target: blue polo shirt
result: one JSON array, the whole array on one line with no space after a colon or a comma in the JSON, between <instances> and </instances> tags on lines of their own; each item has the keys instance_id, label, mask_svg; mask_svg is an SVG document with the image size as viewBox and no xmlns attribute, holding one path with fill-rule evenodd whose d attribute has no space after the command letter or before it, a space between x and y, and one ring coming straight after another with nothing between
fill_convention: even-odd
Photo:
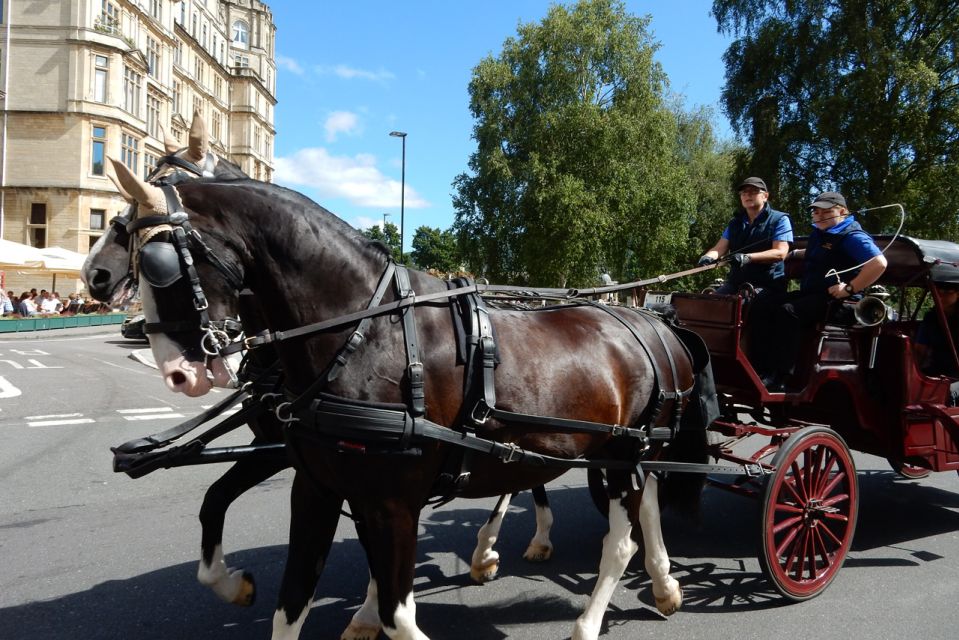
<instances>
[{"instance_id":1,"label":"blue polo shirt","mask_svg":"<svg viewBox=\"0 0 959 640\"><path fill-rule=\"evenodd\" d=\"M805 255L805 272L800 288L803 292L825 291L838 281L835 276L827 276L830 270L842 271L849 268L853 270L840 277L847 283L858 274L860 265L882 253L871 237L861 227L851 214L838 224L824 231L814 226L809 238Z\"/></svg>"}]
</instances>

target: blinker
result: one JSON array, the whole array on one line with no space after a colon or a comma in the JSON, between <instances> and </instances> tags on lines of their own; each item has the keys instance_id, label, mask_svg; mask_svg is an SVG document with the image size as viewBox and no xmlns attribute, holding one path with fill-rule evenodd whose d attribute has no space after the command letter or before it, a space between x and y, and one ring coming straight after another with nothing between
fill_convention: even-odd
<instances>
[{"instance_id":1,"label":"blinker","mask_svg":"<svg viewBox=\"0 0 959 640\"><path fill-rule=\"evenodd\" d=\"M166 242L149 242L140 248L139 263L139 270L142 277L153 287L164 288L173 284L183 276L177 251L173 244Z\"/></svg>"}]
</instances>

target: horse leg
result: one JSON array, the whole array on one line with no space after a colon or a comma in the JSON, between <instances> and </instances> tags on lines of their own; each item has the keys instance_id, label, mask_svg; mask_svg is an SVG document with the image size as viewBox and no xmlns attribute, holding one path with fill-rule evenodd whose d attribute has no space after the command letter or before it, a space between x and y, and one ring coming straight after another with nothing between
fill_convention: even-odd
<instances>
[{"instance_id":1,"label":"horse leg","mask_svg":"<svg viewBox=\"0 0 959 640\"><path fill-rule=\"evenodd\" d=\"M201 558L196 576L200 583L211 588L221 600L244 606L252 605L256 596L254 578L248 571L227 567L222 550L222 538L226 511L235 499L253 487L271 477L289 465L284 462L267 463L241 460L210 486L206 493L199 514L202 529L201 542Z\"/></svg>"},{"instance_id":2,"label":"horse leg","mask_svg":"<svg viewBox=\"0 0 959 640\"><path fill-rule=\"evenodd\" d=\"M493 511L486 522L479 530L477 536L477 545L472 555L470 574L472 579L477 583L483 584L492 580L496 577L498 571L499 555L492 547L497 541L502 522L511 500L517 494L507 494L500 497Z\"/></svg>"},{"instance_id":3,"label":"horse leg","mask_svg":"<svg viewBox=\"0 0 959 640\"><path fill-rule=\"evenodd\" d=\"M311 605L316 584L325 564L335 533L342 503L342 498L315 484L298 471L294 477L291 493L291 514L288 556L273 622L272 640L294 640L298 637Z\"/></svg>"},{"instance_id":4,"label":"horse leg","mask_svg":"<svg viewBox=\"0 0 959 640\"><path fill-rule=\"evenodd\" d=\"M544 485L540 485L532 489L535 508L536 522L536 532L523 556L529 562L545 562L551 558L553 546L549 538L550 529L553 523L553 518Z\"/></svg>"},{"instance_id":5,"label":"horse leg","mask_svg":"<svg viewBox=\"0 0 959 640\"><path fill-rule=\"evenodd\" d=\"M600 567L596 584L586 608L576 622L572 635L571 640L597 640L604 615L614 591L628 564L638 547L632 536L632 524L630 514L636 501L635 491L614 492L610 477L609 531L604 538Z\"/></svg>"},{"instance_id":6,"label":"horse leg","mask_svg":"<svg viewBox=\"0 0 959 640\"><path fill-rule=\"evenodd\" d=\"M377 578L377 592L380 618L384 633L392 640L428 640L427 636L417 627L415 619L415 605L413 591L417 530L419 508L391 500L365 513L365 522L368 535L370 561L373 575Z\"/></svg>"},{"instance_id":7,"label":"horse leg","mask_svg":"<svg viewBox=\"0 0 959 640\"><path fill-rule=\"evenodd\" d=\"M349 625L341 636L341 640L374 640L379 636L382 626L378 612L378 595L377 584L370 568L370 578L365 601L353 617ZM370 559L370 549L364 524L361 520L355 522L358 537L360 542L367 554L367 558Z\"/></svg>"},{"instance_id":8,"label":"horse leg","mask_svg":"<svg viewBox=\"0 0 959 640\"><path fill-rule=\"evenodd\" d=\"M639 513L639 517L645 550L645 569L651 580L656 607L664 615L671 615L681 607L683 596L678 582L669 574L670 562L663 540L658 495L658 482L655 475L651 474L647 476L645 489L643 493Z\"/></svg>"}]
</instances>

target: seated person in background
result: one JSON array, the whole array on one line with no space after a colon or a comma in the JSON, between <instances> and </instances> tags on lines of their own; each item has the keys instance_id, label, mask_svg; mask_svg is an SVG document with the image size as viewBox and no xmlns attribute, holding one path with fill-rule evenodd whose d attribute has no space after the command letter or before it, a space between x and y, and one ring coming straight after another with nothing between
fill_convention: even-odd
<instances>
[{"instance_id":1,"label":"seated person in background","mask_svg":"<svg viewBox=\"0 0 959 640\"><path fill-rule=\"evenodd\" d=\"M793 374L798 357L802 330L824 320L830 303L835 300L857 297L880 277L887 265L886 259L868 233L862 229L847 208L845 198L839 192L823 192L810 205L813 227L806 249L791 252L790 259L802 258L804 271L799 291L789 292L772 301L772 321L761 323L768 328L763 339L765 349L771 356L771 371L762 372L763 383L770 392L783 392L785 380Z\"/></svg>"},{"instance_id":2,"label":"seated person in background","mask_svg":"<svg viewBox=\"0 0 959 640\"><path fill-rule=\"evenodd\" d=\"M59 313L60 302L56 295L44 290L39 305L40 312L44 314L54 314Z\"/></svg>"},{"instance_id":3,"label":"seated person in background","mask_svg":"<svg viewBox=\"0 0 959 640\"><path fill-rule=\"evenodd\" d=\"M14 308L13 301L8 294L0 290L0 315L6 316L14 313Z\"/></svg>"},{"instance_id":4,"label":"seated person in background","mask_svg":"<svg viewBox=\"0 0 959 640\"><path fill-rule=\"evenodd\" d=\"M730 254L730 270L723 285L715 291L722 294L735 294L743 284L748 283L768 294L785 292L786 284L783 262L793 238L792 226L788 215L770 208L768 201L769 194L765 182L757 177L749 177L740 184L738 190L742 206L733 216L719 241L699 259L699 266L715 263L719 258Z\"/></svg>"},{"instance_id":5,"label":"seated person in background","mask_svg":"<svg viewBox=\"0 0 959 640\"><path fill-rule=\"evenodd\" d=\"M37 315L37 306L30 292L24 292L20 295L17 311L21 316L25 317Z\"/></svg>"}]
</instances>

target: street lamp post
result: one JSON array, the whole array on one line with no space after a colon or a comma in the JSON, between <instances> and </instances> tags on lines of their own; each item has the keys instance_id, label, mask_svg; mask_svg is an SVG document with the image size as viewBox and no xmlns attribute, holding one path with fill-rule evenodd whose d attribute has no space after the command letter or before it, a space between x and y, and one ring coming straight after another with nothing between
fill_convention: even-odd
<instances>
[{"instance_id":1,"label":"street lamp post","mask_svg":"<svg viewBox=\"0 0 959 640\"><path fill-rule=\"evenodd\" d=\"M407 132L393 131L389 135L393 137L398 137L402 139L401 183L401 222L400 226L401 244L400 260L403 260L404 250L404 235L405 181L405 141Z\"/></svg>"},{"instance_id":2,"label":"street lamp post","mask_svg":"<svg viewBox=\"0 0 959 640\"><path fill-rule=\"evenodd\" d=\"M384 212L383 215L383 231L385 235L386 227L386 218L392 214L388 212Z\"/></svg>"}]
</instances>

